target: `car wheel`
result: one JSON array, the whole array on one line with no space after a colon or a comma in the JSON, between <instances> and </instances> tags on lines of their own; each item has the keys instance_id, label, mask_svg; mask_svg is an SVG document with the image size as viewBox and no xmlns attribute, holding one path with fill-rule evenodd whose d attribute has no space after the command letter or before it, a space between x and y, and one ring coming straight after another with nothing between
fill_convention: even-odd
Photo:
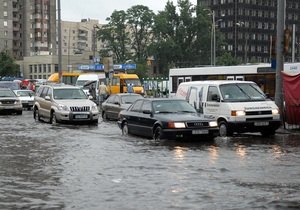
<instances>
[{"instance_id":1,"label":"car wheel","mask_svg":"<svg viewBox=\"0 0 300 210\"><path fill-rule=\"evenodd\" d=\"M41 119L39 114L39 110L35 108L33 114L33 118L34 116L35 121L40 121Z\"/></svg>"},{"instance_id":2,"label":"car wheel","mask_svg":"<svg viewBox=\"0 0 300 210\"><path fill-rule=\"evenodd\" d=\"M129 135L129 131L127 122L126 121L123 125L122 130L122 135Z\"/></svg>"},{"instance_id":3,"label":"car wheel","mask_svg":"<svg viewBox=\"0 0 300 210\"><path fill-rule=\"evenodd\" d=\"M50 119L50 123L53 125L56 125L57 123L57 119L54 111L51 115Z\"/></svg>"},{"instance_id":4,"label":"car wheel","mask_svg":"<svg viewBox=\"0 0 300 210\"><path fill-rule=\"evenodd\" d=\"M156 140L160 140L164 138L163 130L162 130L161 126L160 126L156 127L156 128L153 135L153 139Z\"/></svg>"},{"instance_id":5,"label":"car wheel","mask_svg":"<svg viewBox=\"0 0 300 210\"><path fill-rule=\"evenodd\" d=\"M276 135L275 134L275 130L264 130L266 131L261 131L262 136L267 137Z\"/></svg>"},{"instance_id":6,"label":"car wheel","mask_svg":"<svg viewBox=\"0 0 300 210\"><path fill-rule=\"evenodd\" d=\"M219 135L222 137L230 136L234 133L228 128L228 125L225 121L221 121L219 124Z\"/></svg>"}]
</instances>

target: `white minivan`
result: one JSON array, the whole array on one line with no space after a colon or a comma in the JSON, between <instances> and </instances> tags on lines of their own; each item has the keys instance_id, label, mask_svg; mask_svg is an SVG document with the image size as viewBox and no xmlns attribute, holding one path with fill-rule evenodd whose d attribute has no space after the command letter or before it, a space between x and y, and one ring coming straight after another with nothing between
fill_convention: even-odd
<instances>
[{"instance_id":1,"label":"white minivan","mask_svg":"<svg viewBox=\"0 0 300 210\"><path fill-rule=\"evenodd\" d=\"M101 73L98 74L94 73L88 73L86 74L82 74L77 78L76 85L82 88L87 95L89 95L89 89L91 84L94 83L96 89L96 93L98 96L98 90L99 86L102 81L106 84L105 74Z\"/></svg>"},{"instance_id":2,"label":"white minivan","mask_svg":"<svg viewBox=\"0 0 300 210\"><path fill-rule=\"evenodd\" d=\"M217 120L220 128L220 136L230 136L235 132L239 133L248 132L259 132L264 136L274 135L276 130L280 127L281 123L279 110L275 103L265 95L256 83L249 81L210 80L206 81L200 81L184 82L179 84L176 94L176 98L184 99L190 103L203 117L211 117Z\"/></svg>"}]
</instances>

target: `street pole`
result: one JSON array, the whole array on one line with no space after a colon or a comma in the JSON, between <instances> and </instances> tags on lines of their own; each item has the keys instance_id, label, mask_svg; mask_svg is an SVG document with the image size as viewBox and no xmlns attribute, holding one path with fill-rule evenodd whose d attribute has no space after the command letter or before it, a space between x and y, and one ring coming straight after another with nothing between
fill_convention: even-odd
<instances>
[{"instance_id":1,"label":"street pole","mask_svg":"<svg viewBox=\"0 0 300 210\"><path fill-rule=\"evenodd\" d=\"M215 14L214 10L212 10L213 26L213 66L217 65L216 64L216 33L215 26L216 28L215 22L216 24L215 19Z\"/></svg>"},{"instance_id":2,"label":"street pole","mask_svg":"<svg viewBox=\"0 0 300 210\"><path fill-rule=\"evenodd\" d=\"M276 47L276 79L275 98L275 102L277 106L278 106L282 117L283 107L283 87L281 71L283 71L284 66L283 62L284 54L283 56L284 42L284 35L285 15L285 11L286 7L285 0L278 0L277 9L277 26Z\"/></svg>"},{"instance_id":3,"label":"street pole","mask_svg":"<svg viewBox=\"0 0 300 210\"><path fill-rule=\"evenodd\" d=\"M61 82L62 80L62 56L61 39L61 11L60 0L57 0L58 8L58 82Z\"/></svg>"},{"instance_id":4,"label":"street pole","mask_svg":"<svg viewBox=\"0 0 300 210\"><path fill-rule=\"evenodd\" d=\"M292 62L295 62L295 24L293 24L293 28L292 41Z\"/></svg>"}]
</instances>

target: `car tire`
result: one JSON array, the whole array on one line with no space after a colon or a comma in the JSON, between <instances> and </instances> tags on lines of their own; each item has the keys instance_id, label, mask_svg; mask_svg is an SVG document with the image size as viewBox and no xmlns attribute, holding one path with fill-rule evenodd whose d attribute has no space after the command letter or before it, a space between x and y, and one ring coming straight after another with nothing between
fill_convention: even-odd
<instances>
[{"instance_id":1,"label":"car tire","mask_svg":"<svg viewBox=\"0 0 300 210\"><path fill-rule=\"evenodd\" d=\"M262 136L267 137L276 135L275 134L275 130L264 130L266 131L261 131Z\"/></svg>"},{"instance_id":2,"label":"car tire","mask_svg":"<svg viewBox=\"0 0 300 210\"><path fill-rule=\"evenodd\" d=\"M130 133L128 127L128 123L126 122L125 121L122 127L122 135L129 135Z\"/></svg>"},{"instance_id":3,"label":"car tire","mask_svg":"<svg viewBox=\"0 0 300 210\"><path fill-rule=\"evenodd\" d=\"M159 127L156 127L153 135L153 140L162 140L164 137L163 128L162 130L161 126L157 126Z\"/></svg>"},{"instance_id":4,"label":"car tire","mask_svg":"<svg viewBox=\"0 0 300 210\"><path fill-rule=\"evenodd\" d=\"M222 137L230 136L234 133L228 128L228 125L225 121L221 121L219 124L219 135Z\"/></svg>"},{"instance_id":5,"label":"car tire","mask_svg":"<svg viewBox=\"0 0 300 210\"><path fill-rule=\"evenodd\" d=\"M35 120L36 121L40 121L41 119L39 114L39 110L36 108L34 108L33 115L33 116Z\"/></svg>"},{"instance_id":6,"label":"car tire","mask_svg":"<svg viewBox=\"0 0 300 210\"><path fill-rule=\"evenodd\" d=\"M57 119L54 111L51 115L50 120L50 124L55 125L57 124Z\"/></svg>"}]
</instances>

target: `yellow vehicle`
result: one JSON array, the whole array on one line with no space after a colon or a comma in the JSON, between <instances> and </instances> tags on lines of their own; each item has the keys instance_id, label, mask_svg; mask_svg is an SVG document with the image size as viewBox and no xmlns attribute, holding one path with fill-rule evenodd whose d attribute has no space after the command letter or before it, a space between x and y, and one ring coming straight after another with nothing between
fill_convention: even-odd
<instances>
[{"instance_id":1,"label":"yellow vehicle","mask_svg":"<svg viewBox=\"0 0 300 210\"><path fill-rule=\"evenodd\" d=\"M108 90L109 94L122 93L126 93L127 91L127 85L131 84L133 87L134 93L142 94L142 95L144 94L144 90L142 86L139 78L138 75L134 74L114 74L111 84L111 86L107 85Z\"/></svg>"},{"instance_id":2,"label":"yellow vehicle","mask_svg":"<svg viewBox=\"0 0 300 210\"><path fill-rule=\"evenodd\" d=\"M78 76L82 73L74 73L62 72L62 77L61 82L66 84L75 85L76 85L76 83ZM47 81L53 82L57 82L59 81L59 77L58 73L53 73L48 79Z\"/></svg>"}]
</instances>

